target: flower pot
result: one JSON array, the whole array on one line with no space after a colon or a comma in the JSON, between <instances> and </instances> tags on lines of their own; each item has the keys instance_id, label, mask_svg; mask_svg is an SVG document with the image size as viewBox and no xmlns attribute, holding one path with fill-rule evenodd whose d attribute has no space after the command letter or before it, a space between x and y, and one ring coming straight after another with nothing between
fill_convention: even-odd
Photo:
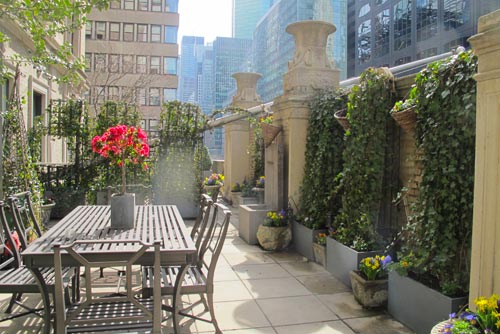
<instances>
[{"instance_id":1,"label":"flower pot","mask_svg":"<svg viewBox=\"0 0 500 334\"><path fill-rule=\"evenodd\" d=\"M124 194L113 194L110 201L111 211L111 227L118 229L129 229L134 228L135 224L135 193L126 193Z\"/></svg>"},{"instance_id":2,"label":"flower pot","mask_svg":"<svg viewBox=\"0 0 500 334\"><path fill-rule=\"evenodd\" d=\"M313 253L314 257L314 261L319 264L321 264L324 268L326 265L326 245L321 245L313 242L312 245Z\"/></svg>"},{"instance_id":3,"label":"flower pot","mask_svg":"<svg viewBox=\"0 0 500 334\"><path fill-rule=\"evenodd\" d=\"M241 197L241 192L231 191L230 196L231 202L231 206L234 207L238 208L240 204L239 201L240 195Z\"/></svg>"},{"instance_id":4,"label":"flower pot","mask_svg":"<svg viewBox=\"0 0 500 334\"><path fill-rule=\"evenodd\" d=\"M275 126L271 124L265 123L261 123L260 125L262 129L262 133L266 147L270 146L273 141L282 129L281 127Z\"/></svg>"},{"instance_id":5,"label":"flower pot","mask_svg":"<svg viewBox=\"0 0 500 334\"><path fill-rule=\"evenodd\" d=\"M359 271L354 271L354 270L349 273L353 293L355 298L363 307L370 308L375 308L384 306L387 304L388 296L388 279L368 280L363 277Z\"/></svg>"},{"instance_id":6,"label":"flower pot","mask_svg":"<svg viewBox=\"0 0 500 334\"><path fill-rule=\"evenodd\" d=\"M450 298L431 288L411 278L399 275L396 271L389 272L388 305L388 311L395 319L401 322L413 330L418 334L429 334L433 326L444 319L448 318L450 313L459 311L460 307L467 303L467 297L457 298Z\"/></svg>"},{"instance_id":7,"label":"flower pot","mask_svg":"<svg viewBox=\"0 0 500 334\"><path fill-rule=\"evenodd\" d=\"M320 233L326 233L326 230L323 229L319 230L313 230L294 220L292 221L293 243L294 249L300 254L310 260L314 260L313 246L316 236Z\"/></svg>"},{"instance_id":8,"label":"flower pot","mask_svg":"<svg viewBox=\"0 0 500 334\"><path fill-rule=\"evenodd\" d=\"M48 203L50 204L45 204L41 205L40 210L41 208L40 214L41 212L41 221L43 225L43 226L47 227L48 222L49 223L52 210L55 207L56 203Z\"/></svg>"},{"instance_id":9,"label":"flower pot","mask_svg":"<svg viewBox=\"0 0 500 334\"><path fill-rule=\"evenodd\" d=\"M241 204L239 207L239 227L238 225L239 236L249 244L254 245L258 244L257 235L257 231L259 227L265 219L267 212L269 209L267 206L259 204L251 204L247 205Z\"/></svg>"},{"instance_id":10,"label":"flower pot","mask_svg":"<svg viewBox=\"0 0 500 334\"><path fill-rule=\"evenodd\" d=\"M337 121L343 128L346 131L350 129L350 125L349 121L346 116L347 110L348 109L342 109L338 111L337 110L334 114L334 117Z\"/></svg>"},{"instance_id":11,"label":"flower pot","mask_svg":"<svg viewBox=\"0 0 500 334\"><path fill-rule=\"evenodd\" d=\"M326 269L348 287L351 287L350 271L357 270L359 263L363 258L377 255L381 255L384 251L367 251L359 252L351 248L346 246L332 238L328 237L327 240L327 264Z\"/></svg>"},{"instance_id":12,"label":"flower pot","mask_svg":"<svg viewBox=\"0 0 500 334\"><path fill-rule=\"evenodd\" d=\"M411 132L413 131L415 127L416 119L415 107L411 107L397 112L392 112L391 115L398 125L406 132Z\"/></svg>"},{"instance_id":13,"label":"flower pot","mask_svg":"<svg viewBox=\"0 0 500 334\"><path fill-rule=\"evenodd\" d=\"M446 320L441 322L440 322L434 326L431 330L430 334L438 334L443 333L443 331L446 325L449 323L448 320Z\"/></svg>"},{"instance_id":14,"label":"flower pot","mask_svg":"<svg viewBox=\"0 0 500 334\"><path fill-rule=\"evenodd\" d=\"M204 185L205 192L209 195L210 195L213 201L216 202L217 202L218 195L221 187L221 185Z\"/></svg>"},{"instance_id":15,"label":"flower pot","mask_svg":"<svg viewBox=\"0 0 500 334\"><path fill-rule=\"evenodd\" d=\"M257 238L262 248L266 250L271 251L281 250L287 247L290 243L292 239L292 234L290 226L278 227L272 227L268 226L260 225L257 231Z\"/></svg>"}]
</instances>

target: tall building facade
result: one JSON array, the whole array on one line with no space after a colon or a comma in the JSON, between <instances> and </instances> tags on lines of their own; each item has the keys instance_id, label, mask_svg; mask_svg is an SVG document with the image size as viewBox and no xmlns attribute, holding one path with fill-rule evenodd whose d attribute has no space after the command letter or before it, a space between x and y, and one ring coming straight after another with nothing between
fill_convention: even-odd
<instances>
[{"instance_id":1,"label":"tall building facade","mask_svg":"<svg viewBox=\"0 0 500 334\"><path fill-rule=\"evenodd\" d=\"M178 83L177 69L178 57L177 35L179 22L178 5L178 0L117 0L110 2L109 10L100 12L94 10L89 16L86 28L86 49L85 54L89 81L91 88L88 95L91 105L96 107L105 100L117 100L137 104L145 119L158 120L162 102L176 99ZM144 124L147 129L149 124Z\"/></svg>"},{"instance_id":2,"label":"tall building facade","mask_svg":"<svg viewBox=\"0 0 500 334\"><path fill-rule=\"evenodd\" d=\"M500 0L353 0L349 0L348 7L349 36L348 55L348 77L357 76L365 69L372 66L386 66L391 67L447 52L458 46L468 46L467 39L477 32L477 25L479 17L500 7Z\"/></svg>"},{"instance_id":3,"label":"tall building facade","mask_svg":"<svg viewBox=\"0 0 500 334\"><path fill-rule=\"evenodd\" d=\"M204 37L190 36L183 36L181 44L180 64L179 75L179 80L178 99L183 102L188 102L196 104L200 104L199 79L201 75L204 47Z\"/></svg>"},{"instance_id":4,"label":"tall building facade","mask_svg":"<svg viewBox=\"0 0 500 334\"><path fill-rule=\"evenodd\" d=\"M327 52L329 57L341 72L341 78L345 78L346 74L347 28L347 0L281 0L276 2L258 23L254 33L252 52L252 70L263 75L257 84L257 89L263 100L267 102L282 94L283 90L283 76L288 69L287 64L293 57L295 48L293 36L285 32L286 27L292 23L305 20L319 20L329 22L336 25L337 30L328 40Z\"/></svg>"},{"instance_id":5,"label":"tall building facade","mask_svg":"<svg viewBox=\"0 0 500 334\"><path fill-rule=\"evenodd\" d=\"M251 39L253 38L253 34L258 21L261 19L276 0L233 0L233 4L232 9L233 9L232 20L232 37L236 38Z\"/></svg>"}]
</instances>

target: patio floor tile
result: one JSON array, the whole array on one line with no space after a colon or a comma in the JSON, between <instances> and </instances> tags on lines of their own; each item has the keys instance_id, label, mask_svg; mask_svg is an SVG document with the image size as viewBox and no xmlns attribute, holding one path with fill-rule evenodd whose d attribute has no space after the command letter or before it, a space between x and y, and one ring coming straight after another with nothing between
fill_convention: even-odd
<instances>
[{"instance_id":1,"label":"patio floor tile","mask_svg":"<svg viewBox=\"0 0 500 334\"><path fill-rule=\"evenodd\" d=\"M355 318L371 316L377 315L381 313L381 311L373 310L369 310L362 307L354 298L351 292L343 292L341 293L320 295L316 296L339 317L342 319Z\"/></svg>"},{"instance_id":2,"label":"patio floor tile","mask_svg":"<svg viewBox=\"0 0 500 334\"><path fill-rule=\"evenodd\" d=\"M336 321L320 322L316 323L304 324L297 325L281 326L275 327L277 334L335 334L355 334L345 323L340 320Z\"/></svg>"},{"instance_id":3,"label":"patio floor tile","mask_svg":"<svg viewBox=\"0 0 500 334\"><path fill-rule=\"evenodd\" d=\"M286 297L306 295L310 295L311 294L296 278L290 277L288 278L258 279L254 280L243 280L243 282L252 295L255 299L267 298Z\"/></svg>"},{"instance_id":4,"label":"patio floor tile","mask_svg":"<svg viewBox=\"0 0 500 334\"><path fill-rule=\"evenodd\" d=\"M257 302L264 312L273 326L278 326L296 324L300 324L318 322L334 320L338 319L336 315L324 305L314 296L301 296L297 297L276 298L266 299L258 299Z\"/></svg>"},{"instance_id":5,"label":"patio floor tile","mask_svg":"<svg viewBox=\"0 0 500 334\"><path fill-rule=\"evenodd\" d=\"M228 301L247 300L253 299L251 293L247 289L242 281L238 280L234 281L214 282L214 302Z\"/></svg>"},{"instance_id":6,"label":"patio floor tile","mask_svg":"<svg viewBox=\"0 0 500 334\"><path fill-rule=\"evenodd\" d=\"M329 272L320 265L314 262L309 261L305 262L301 261L302 262L291 262L281 263L281 266L291 274L295 276L305 276L322 274L326 274Z\"/></svg>"},{"instance_id":7,"label":"patio floor tile","mask_svg":"<svg viewBox=\"0 0 500 334\"><path fill-rule=\"evenodd\" d=\"M263 253L255 253L257 252L251 253L224 253L225 246L223 249L222 255L227 261L231 265L238 265L255 264L272 263L276 262L269 256Z\"/></svg>"},{"instance_id":8,"label":"patio floor tile","mask_svg":"<svg viewBox=\"0 0 500 334\"><path fill-rule=\"evenodd\" d=\"M342 292L350 292L351 290L345 285L332 275L328 274L316 274L318 275L304 276L299 276L295 277L312 293L317 294L332 294Z\"/></svg>"},{"instance_id":9,"label":"patio floor tile","mask_svg":"<svg viewBox=\"0 0 500 334\"><path fill-rule=\"evenodd\" d=\"M291 277L291 275L279 265L271 263L271 264L242 265L238 265L233 267L240 279L255 279L276 278L280 278Z\"/></svg>"},{"instance_id":10,"label":"patio floor tile","mask_svg":"<svg viewBox=\"0 0 500 334\"><path fill-rule=\"evenodd\" d=\"M354 318L345 320L345 322L359 334L409 334L414 333L406 327L401 324L388 316L384 314L384 315L362 318Z\"/></svg>"}]
</instances>

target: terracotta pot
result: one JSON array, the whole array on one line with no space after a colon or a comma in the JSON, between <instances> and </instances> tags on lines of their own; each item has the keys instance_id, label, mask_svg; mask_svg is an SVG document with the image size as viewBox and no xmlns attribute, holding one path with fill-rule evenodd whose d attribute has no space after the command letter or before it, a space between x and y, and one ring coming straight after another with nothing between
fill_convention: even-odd
<instances>
[{"instance_id":1,"label":"terracotta pot","mask_svg":"<svg viewBox=\"0 0 500 334\"><path fill-rule=\"evenodd\" d=\"M351 271L350 276L352 289L355 299L364 307L369 308L373 308L385 306L387 304L388 296L388 279L368 280L363 277L359 271Z\"/></svg>"}]
</instances>

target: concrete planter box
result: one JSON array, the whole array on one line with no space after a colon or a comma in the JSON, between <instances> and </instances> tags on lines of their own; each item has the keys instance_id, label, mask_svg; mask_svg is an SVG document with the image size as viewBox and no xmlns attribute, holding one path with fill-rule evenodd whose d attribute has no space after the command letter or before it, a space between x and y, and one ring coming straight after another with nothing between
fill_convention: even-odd
<instances>
[{"instance_id":1,"label":"concrete planter box","mask_svg":"<svg viewBox=\"0 0 500 334\"><path fill-rule=\"evenodd\" d=\"M240 195L238 195L238 199L237 200L239 204L240 205L257 204L257 198L255 197L247 197L249 196L244 197ZM236 207L238 207L237 205Z\"/></svg>"},{"instance_id":2,"label":"concrete planter box","mask_svg":"<svg viewBox=\"0 0 500 334\"><path fill-rule=\"evenodd\" d=\"M259 244L256 236L258 228L264 221L266 217L267 212L269 209L266 205L260 204L250 204L246 205L239 205L239 236L249 244L252 245Z\"/></svg>"},{"instance_id":3,"label":"concrete planter box","mask_svg":"<svg viewBox=\"0 0 500 334\"><path fill-rule=\"evenodd\" d=\"M377 255L381 255L384 251L376 251L358 252L346 246L332 238L328 237L327 240L327 264L326 269L343 283L347 286L351 288L350 271L357 270L359 263L363 258Z\"/></svg>"},{"instance_id":4,"label":"concrete planter box","mask_svg":"<svg viewBox=\"0 0 500 334\"><path fill-rule=\"evenodd\" d=\"M241 195L241 192L230 192L230 194L231 206L237 208L239 207L240 203L239 203Z\"/></svg>"},{"instance_id":5,"label":"concrete planter box","mask_svg":"<svg viewBox=\"0 0 500 334\"><path fill-rule=\"evenodd\" d=\"M378 308L386 305L388 298L388 279L368 280L364 278L358 270L350 271L350 276L352 288L353 293L355 298L363 307L368 308Z\"/></svg>"},{"instance_id":6,"label":"concrete planter box","mask_svg":"<svg viewBox=\"0 0 500 334\"><path fill-rule=\"evenodd\" d=\"M326 233L325 229L318 230L314 230L307 227L299 223L294 220L292 223L293 243L293 247L298 253L312 261L315 259L313 249L313 244L316 237L319 233Z\"/></svg>"},{"instance_id":7,"label":"concrete planter box","mask_svg":"<svg viewBox=\"0 0 500 334\"><path fill-rule=\"evenodd\" d=\"M402 276L395 272L389 272L388 307L388 311L394 318L407 326L418 334L428 334L436 323L448 318L450 313L459 311L460 307L467 303L467 297L457 298L451 298L444 295L408 277Z\"/></svg>"}]
</instances>

